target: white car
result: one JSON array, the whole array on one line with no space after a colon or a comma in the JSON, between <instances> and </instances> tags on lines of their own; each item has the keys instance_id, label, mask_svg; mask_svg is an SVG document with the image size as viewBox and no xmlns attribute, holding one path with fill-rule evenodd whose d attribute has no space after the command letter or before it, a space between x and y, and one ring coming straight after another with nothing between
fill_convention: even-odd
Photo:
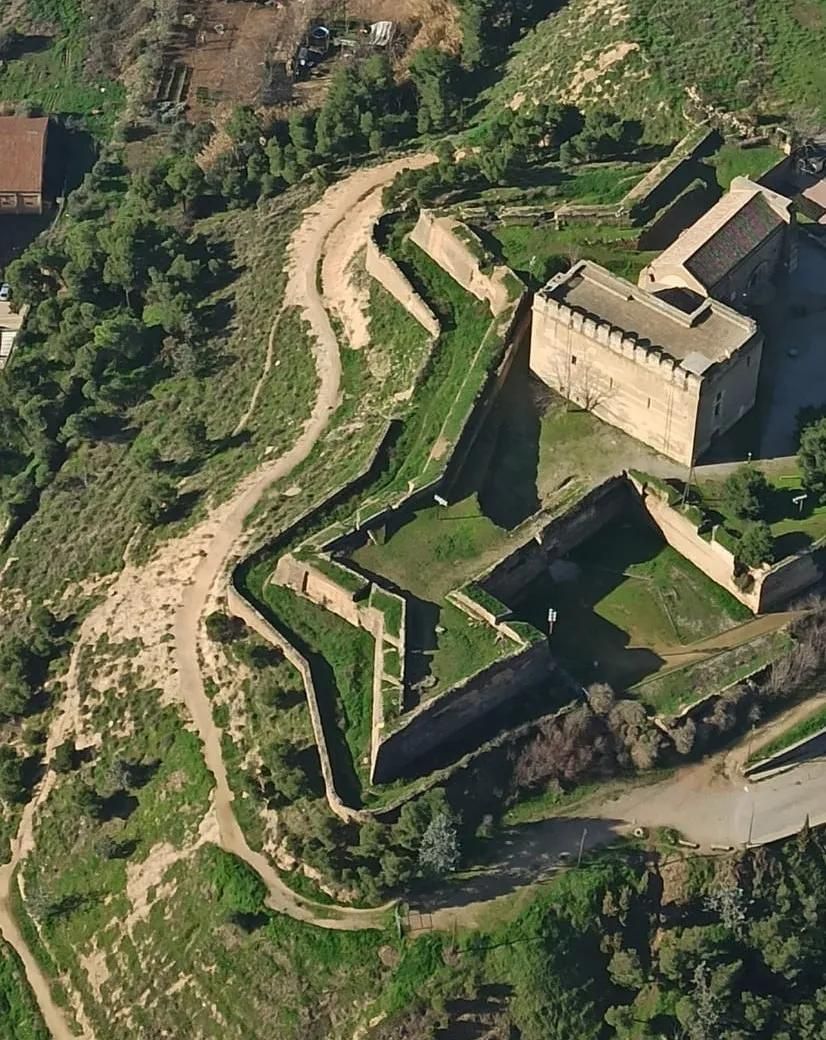
<instances>
[{"instance_id":1,"label":"white car","mask_svg":"<svg viewBox=\"0 0 826 1040\"><path fill-rule=\"evenodd\" d=\"M7 283L3 283L0 287L0 302L6 302L10 300L11 296L11 286Z\"/></svg>"}]
</instances>

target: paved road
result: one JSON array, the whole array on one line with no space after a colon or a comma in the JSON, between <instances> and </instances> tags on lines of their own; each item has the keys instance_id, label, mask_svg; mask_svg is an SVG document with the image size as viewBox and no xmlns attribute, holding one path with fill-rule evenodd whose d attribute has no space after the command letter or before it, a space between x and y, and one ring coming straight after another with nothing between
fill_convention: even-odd
<instances>
[{"instance_id":1,"label":"paved road","mask_svg":"<svg viewBox=\"0 0 826 1040\"><path fill-rule=\"evenodd\" d=\"M798 832L808 816L812 826L826 823L826 760L814 761L769 780L757 783L720 777L724 756L681 770L669 779L656 784L633 787L615 797L582 803L577 814L516 827L493 840L495 851L484 869L437 892L426 893L410 900L412 908L426 913L425 927L449 930L456 922L473 927L488 902L550 877L568 864L576 861L581 846L585 851L629 835L636 826L649 830L668 826L707 851L712 846L742 846L769 842Z\"/></svg>"}]
</instances>

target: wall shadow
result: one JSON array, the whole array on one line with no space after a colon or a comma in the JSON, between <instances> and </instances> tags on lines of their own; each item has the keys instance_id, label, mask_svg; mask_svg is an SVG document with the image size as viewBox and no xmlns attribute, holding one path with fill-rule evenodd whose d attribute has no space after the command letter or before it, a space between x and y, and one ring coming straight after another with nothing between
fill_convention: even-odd
<instances>
[{"instance_id":1,"label":"wall shadow","mask_svg":"<svg viewBox=\"0 0 826 1040\"><path fill-rule=\"evenodd\" d=\"M478 497L481 510L498 526L510 530L538 511L541 505L538 490L539 451L542 415L540 402L532 391L528 350L519 351L505 386L496 403L494 411L499 413L499 421L491 423L495 438L486 473L479 488Z\"/></svg>"},{"instance_id":2,"label":"wall shadow","mask_svg":"<svg viewBox=\"0 0 826 1040\"><path fill-rule=\"evenodd\" d=\"M437 888L427 888L409 895L411 909L427 913L443 908L460 907L510 894L523 887L550 879L571 862L575 862L581 845L586 850L613 840L624 824L621 820L580 817L559 818L528 825L499 833L489 861L478 874L446 882L442 880Z\"/></svg>"}]
</instances>

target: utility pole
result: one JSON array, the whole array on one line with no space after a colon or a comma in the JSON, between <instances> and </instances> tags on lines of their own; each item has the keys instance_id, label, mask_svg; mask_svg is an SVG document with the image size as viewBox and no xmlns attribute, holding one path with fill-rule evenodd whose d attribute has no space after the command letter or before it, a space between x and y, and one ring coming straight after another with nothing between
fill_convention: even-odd
<instances>
[{"instance_id":1,"label":"utility pole","mask_svg":"<svg viewBox=\"0 0 826 1040\"><path fill-rule=\"evenodd\" d=\"M692 453L687 481L684 488L681 505L685 507L688 503L690 488L693 481L693 476L695 464L695 459Z\"/></svg>"}]
</instances>

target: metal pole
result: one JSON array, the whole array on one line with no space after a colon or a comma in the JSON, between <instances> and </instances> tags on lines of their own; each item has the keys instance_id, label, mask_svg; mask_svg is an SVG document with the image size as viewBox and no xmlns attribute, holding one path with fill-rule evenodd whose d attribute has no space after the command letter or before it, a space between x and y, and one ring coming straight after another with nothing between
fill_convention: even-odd
<instances>
[{"instance_id":1,"label":"metal pole","mask_svg":"<svg viewBox=\"0 0 826 1040\"><path fill-rule=\"evenodd\" d=\"M586 825L583 829L581 838L579 848L577 863L578 868L581 864L581 860L583 855L585 839L587 834L588 829Z\"/></svg>"}]
</instances>

